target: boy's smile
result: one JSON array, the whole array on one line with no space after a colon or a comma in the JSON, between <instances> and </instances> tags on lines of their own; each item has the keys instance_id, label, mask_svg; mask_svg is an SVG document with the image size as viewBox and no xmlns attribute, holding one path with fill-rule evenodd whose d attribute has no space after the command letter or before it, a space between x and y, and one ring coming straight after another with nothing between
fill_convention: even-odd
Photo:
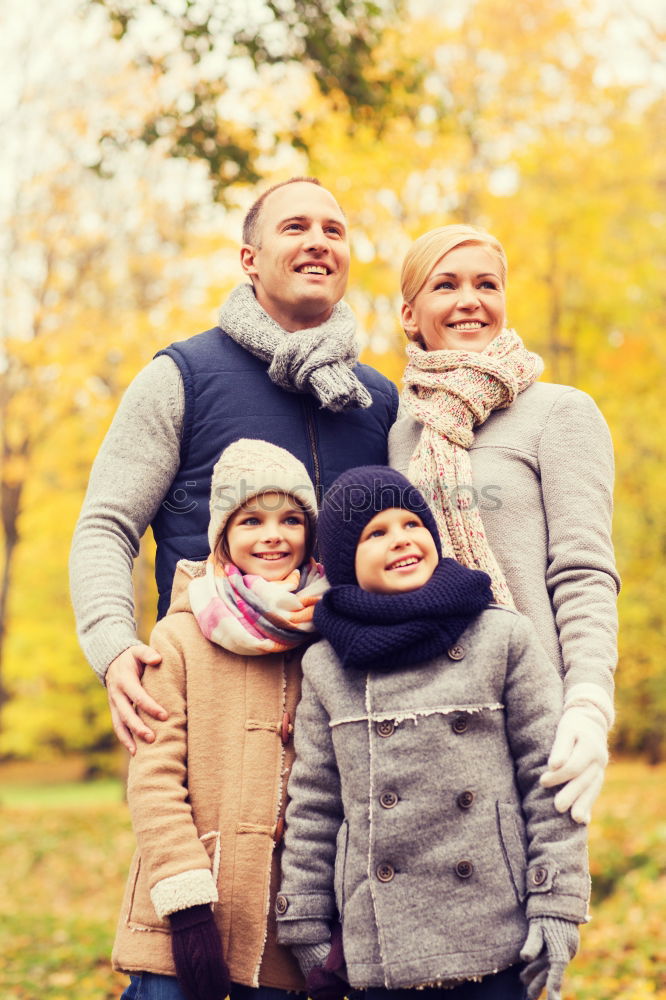
<instances>
[{"instance_id":1,"label":"boy's smile","mask_svg":"<svg viewBox=\"0 0 666 1000\"><path fill-rule=\"evenodd\" d=\"M356 551L355 571L358 584L363 590L376 593L404 593L421 587L429 580L439 561L439 557L433 537L418 516L411 511L400 508L388 508L376 515L365 527L360 536Z\"/></svg>"}]
</instances>

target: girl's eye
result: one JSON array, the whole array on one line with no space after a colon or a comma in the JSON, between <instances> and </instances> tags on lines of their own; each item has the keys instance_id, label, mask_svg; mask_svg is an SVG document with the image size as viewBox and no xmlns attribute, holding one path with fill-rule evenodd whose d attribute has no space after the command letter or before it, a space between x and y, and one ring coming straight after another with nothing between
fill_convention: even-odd
<instances>
[{"instance_id":1,"label":"girl's eye","mask_svg":"<svg viewBox=\"0 0 666 1000\"><path fill-rule=\"evenodd\" d=\"M420 521L413 519L410 520L406 522L406 527L413 528L417 528L422 526Z\"/></svg>"},{"instance_id":2,"label":"girl's eye","mask_svg":"<svg viewBox=\"0 0 666 1000\"><path fill-rule=\"evenodd\" d=\"M296 515L291 515L285 518L285 523L290 526L303 526L304 523L302 519Z\"/></svg>"},{"instance_id":3,"label":"girl's eye","mask_svg":"<svg viewBox=\"0 0 666 1000\"><path fill-rule=\"evenodd\" d=\"M365 537L370 538L382 537L384 533L383 529L376 528Z\"/></svg>"},{"instance_id":4,"label":"girl's eye","mask_svg":"<svg viewBox=\"0 0 666 1000\"><path fill-rule=\"evenodd\" d=\"M443 289L450 290L454 289L455 286L453 282L448 280L444 280L438 282L435 286L435 290Z\"/></svg>"},{"instance_id":5,"label":"girl's eye","mask_svg":"<svg viewBox=\"0 0 666 1000\"><path fill-rule=\"evenodd\" d=\"M240 522L243 525L251 526L255 526L259 523L259 519L254 516L249 516L245 518Z\"/></svg>"},{"instance_id":6,"label":"girl's eye","mask_svg":"<svg viewBox=\"0 0 666 1000\"><path fill-rule=\"evenodd\" d=\"M497 290L497 286L495 282L488 280L481 282L480 288L488 289Z\"/></svg>"}]
</instances>

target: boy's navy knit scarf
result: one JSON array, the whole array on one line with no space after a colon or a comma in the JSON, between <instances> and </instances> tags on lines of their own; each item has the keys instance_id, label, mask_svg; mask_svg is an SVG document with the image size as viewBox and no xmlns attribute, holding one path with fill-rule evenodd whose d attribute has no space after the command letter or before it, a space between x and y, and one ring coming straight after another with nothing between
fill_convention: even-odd
<instances>
[{"instance_id":1,"label":"boy's navy knit scarf","mask_svg":"<svg viewBox=\"0 0 666 1000\"><path fill-rule=\"evenodd\" d=\"M379 594L365 591L355 584L333 586L322 598L315 608L314 621L321 635L331 643L343 666L370 671L387 671L419 664L444 653L454 644L473 619L493 601L490 579L486 573L466 568L450 558L442 558L430 579L423 587L401 594Z\"/></svg>"}]
</instances>

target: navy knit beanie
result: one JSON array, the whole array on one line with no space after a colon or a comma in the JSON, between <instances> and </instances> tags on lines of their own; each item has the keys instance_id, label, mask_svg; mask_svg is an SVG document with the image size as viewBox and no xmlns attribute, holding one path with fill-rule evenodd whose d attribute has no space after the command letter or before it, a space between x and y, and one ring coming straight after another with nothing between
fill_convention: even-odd
<instances>
[{"instance_id":1,"label":"navy knit beanie","mask_svg":"<svg viewBox=\"0 0 666 1000\"><path fill-rule=\"evenodd\" d=\"M357 544L362 531L375 515L388 508L398 508L408 510L419 516L433 538L440 558L441 549L438 531L434 517L420 491L400 472L385 466L364 466L347 470L334 481L323 500L319 516L317 531L319 550L328 581L333 586L357 583L354 566Z\"/></svg>"}]
</instances>

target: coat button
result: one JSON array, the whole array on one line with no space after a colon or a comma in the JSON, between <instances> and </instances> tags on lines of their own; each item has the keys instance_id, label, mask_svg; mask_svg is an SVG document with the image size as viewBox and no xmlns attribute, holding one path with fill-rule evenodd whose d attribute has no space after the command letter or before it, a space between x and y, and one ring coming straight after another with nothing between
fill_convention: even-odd
<instances>
[{"instance_id":1,"label":"coat button","mask_svg":"<svg viewBox=\"0 0 666 1000\"><path fill-rule=\"evenodd\" d=\"M286 745L289 741L292 730L290 717L289 713L285 711L283 715L281 727L281 741L283 745Z\"/></svg>"},{"instance_id":2,"label":"coat button","mask_svg":"<svg viewBox=\"0 0 666 1000\"><path fill-rule=\"evenodd\" d=\"M538 867L533 871L532 876L532 881L535 886L543 885L546 880L547 876L547 870L542 867Z\"/></svg>"},{"instance_id":3,"label":"coat button","mask_svg":"<svg viewBox=\"0 0 666 1000\"><path fill-rule=\"evenodd\" d=\"M465 715L459 715L452 721L452 726L453 732L457 734L461 734L467 731L468 727L468 717Z\"/></svg>"},{"instance_id":4,"label":"coat button","mask_svg":"<svg viewBox=\"0 0 666 1000\"><path fill-rule=\"evenodd\" d=\"M376 732L380 737L385 738L392 736L394 732L395 725L393 720L383 720L376 723Z\"/></svg>"},{"instance_id":5,"label":"coat button","mask_svg":"<svg viewBox=\"0 0 666 1000\"><path fill-rule=\"evenodd\" d=\"M471 877L474 870L472 862L468 860L460 860L455 867L456 874L462 879L467 879Z\"/></svg>"},{"instance_id":6,"label":"coat button","mask_svg":"<svg viewBox=\"0 0 666 1000\"><path fill-rule=\"evenodd\" d=\"M379 800L382 807L386 809L390 809L396 806L398 802L398 795L391 791L384 791L380 796Z\"/></svg>"},{"instance_id":7,"label":"coat button","mask_svg":"<svg viewBox=\"0 0 666 1000\"><path fill-rule=\"evenodd\" d=\"M457 643L448 649L448 656L453 660L461 660L465 654L465 650L462 644Z\"/></svg>"},{"instance_id":8,"label":"coat button","mask_svg":"<svg viewBox=\"0 0 666 1000\"><path fill-rule=\"evenodd\" d=\"M287 911L288 907L288 901L286 897L282 894L278 894L275 905L276 911L279 915L283 915Z\"/></svg>"},{"instance_id":9,"label":"coat button","mask_svg":"<svg viewBox=\"0 0 666 1000\"><path fill-rule=\"evenodd\" d=\"M467 790L460 793L457 798L457 804L460 808L465 810L470 808L473 803L475 797L472 791Z\"/></svg>"},{"instance_id":10,"label":"coat button","mask_svg":"<svg viewBox=\"0 0 666 1000\"><path fill-rule=\"evenodd\" d=\"M376 875L379 881L385 883L389 882L394 878L395 872L393 866L387 863L383 863L378 866L376 870Z\"/></svg>"}]
</instances>

